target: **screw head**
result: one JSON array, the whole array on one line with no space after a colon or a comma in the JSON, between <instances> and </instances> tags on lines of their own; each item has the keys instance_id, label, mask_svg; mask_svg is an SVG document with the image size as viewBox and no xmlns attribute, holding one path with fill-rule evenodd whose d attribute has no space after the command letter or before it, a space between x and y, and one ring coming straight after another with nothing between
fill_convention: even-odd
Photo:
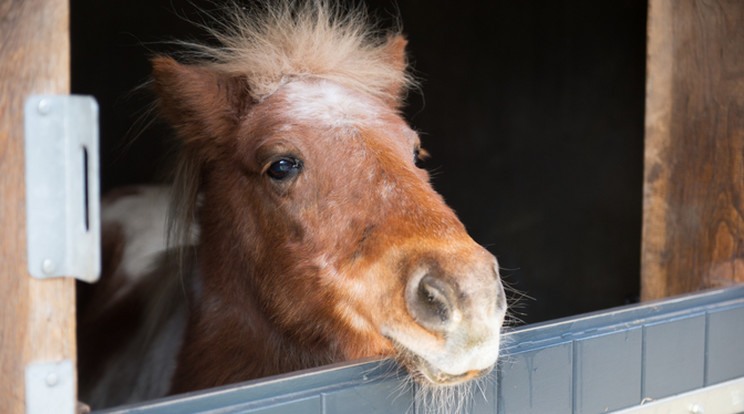
<instances>
[{"instance_id":1,"label":"screw head","mask_svg":"<svg viewBox=\"0 0 744 414\"><path fill-rule=\"evenodd\" d=\"M51 104L47 99L43 99L39 101L37 108L38 112L42 115L46 115L50 113L51 111Z\"/></svg>"},{"instance_id":2,"label":"screw head","mask_svg":"<svg viewBox=\"0 0 744 414\"><path fill-rule=\"evenodd\" d=\"M42 264L42 269L43 273L47 275L51 275L56 269L56 266L52 259L45 259Z\"/></svg>"},{"instance_id":3,"label":"screw head","mask_svg":"<svg viewBox=\"0 0 744 414\"><path fill-rule=\"evenodd\" d=\"M699 404L695 403L690 406L690 413L693 414L702 414L705 412L704 411L703 407Z\"/></svg>"},{"instance_id":4,"label":"screw head","mask_svg":"<svg viewBox=\"0 0 744 414\"><path fill-rule=\"evenodd\" d=\"M48 373L45 379L45 382L47 386L52 387L56 386L59 382L59 378L57 374L53 372L49 372L51 373Z\"/></svg>"}]
</instances>

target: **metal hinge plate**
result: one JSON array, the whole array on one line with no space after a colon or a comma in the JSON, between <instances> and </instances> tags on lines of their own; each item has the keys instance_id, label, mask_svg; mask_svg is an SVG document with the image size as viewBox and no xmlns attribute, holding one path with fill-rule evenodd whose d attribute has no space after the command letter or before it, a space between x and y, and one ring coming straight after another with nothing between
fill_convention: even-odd
<instances>
[{"instance_id":1,"label":"metal hinge plate","mask_svg":"<svg viewBox=\"0 0 744 414\"><path fill-rule=\"evenodd\" d=\"M98 105L93 97L61 95L31 96L25 103L25 161L28 267L30 273L34 278L72 277L89 282L96 281L100 274L100 213L98 135Z\"/></svg>"},{"instance_id":2,"label":"metal hinge plate","mask_svg":"<svg viewBox=\"0 0 744 414\"><path fill-rule=\"evenodd\" d=\"M26 414L67 413L71 414L75 412L76 403L74 398L75 392L75 384L74 367L71 360L64 360L60 362L40 363L28 365L25 370Z\"/></svg>"}]
</instances>

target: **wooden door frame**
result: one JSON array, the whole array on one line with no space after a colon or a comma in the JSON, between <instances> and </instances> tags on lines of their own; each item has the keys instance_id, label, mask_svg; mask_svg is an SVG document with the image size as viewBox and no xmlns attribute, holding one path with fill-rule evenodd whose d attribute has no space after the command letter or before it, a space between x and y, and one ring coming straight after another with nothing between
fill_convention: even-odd
<instances>
[{"instance_id":1,"label":"wooden door frame","mask_svg":"<svg viewBox=\"0 0 744 414\"><path fill-rule=\"evenodd\" d=\"M646 97L643 226L642 235L641 294L642 300L652 300L708 288L728 286L744 280L744 4L735 0L650 0L648 18L647 80Z\"/></svg>"},{"instance_id":2,"label":"wooden door frame","mask_svg":"<svg viewBox=\"0 0 744 414\"><path fill-rule=\"evenodd\" d=\"M67 0L35 0L13 1L0 2L0 106L0 230L0 280L3 286L0 290L0 413L25 413L26 409L24 380L26 367L32 364L70 360L76 367L75 306L75 282L73 278L33 279L27 271L24 165L24 102L31 94L70 94L70 64L69 7Z\"/></svg>"}]
</instances>

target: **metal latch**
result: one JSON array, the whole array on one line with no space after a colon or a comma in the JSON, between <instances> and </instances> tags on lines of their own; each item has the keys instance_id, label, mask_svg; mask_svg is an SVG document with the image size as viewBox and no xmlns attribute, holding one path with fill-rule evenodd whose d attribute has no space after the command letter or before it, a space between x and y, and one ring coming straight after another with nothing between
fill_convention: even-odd
<instances>
[{"instance_id":1,"label":"metal latch","mask_svg":"<svg viewBox=\"0 0 744 414\"><path fill-rule=\"evenodd\" d=\"M100 273L100 216L98 126L98 106L94 98L85 96L50 95L29 97L25 105L25 162L28 268L31 275L36 278L46 278L67 276L90 282L98 280Z\"/></svg>"}]
</instances>

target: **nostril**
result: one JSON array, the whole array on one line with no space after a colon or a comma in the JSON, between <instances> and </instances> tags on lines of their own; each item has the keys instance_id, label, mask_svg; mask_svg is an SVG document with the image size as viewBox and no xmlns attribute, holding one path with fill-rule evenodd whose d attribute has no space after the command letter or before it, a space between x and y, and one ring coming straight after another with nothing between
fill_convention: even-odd
<instances>
[{"instance_id":1,"label":"nostril","mask_svg":"<svg viewBox=\"0 0 744 414\"><path fill-rule=\"evenodd\" d=\"M457 311L454 299L453 289L449 285L429 274L421 278L414 292L409 296L408 301L409 312L418 323L427 328L438 330L444 329L449 324L457 319Z\"/></svg>"},{"instance_id":2,"label":"nostril","mask_svg":"<svg viewBox=\"0 0 744 414\"><path fill-rule=\"evenodd\" d=\"M419 300L423 305L425 309L431 316L438 317L442 323L447 322L450 318L451 311L446 297L443 292L431 283L432 281L430 276L426 276L420 281L418 290Z\"/></svg>"}]
</instances>

